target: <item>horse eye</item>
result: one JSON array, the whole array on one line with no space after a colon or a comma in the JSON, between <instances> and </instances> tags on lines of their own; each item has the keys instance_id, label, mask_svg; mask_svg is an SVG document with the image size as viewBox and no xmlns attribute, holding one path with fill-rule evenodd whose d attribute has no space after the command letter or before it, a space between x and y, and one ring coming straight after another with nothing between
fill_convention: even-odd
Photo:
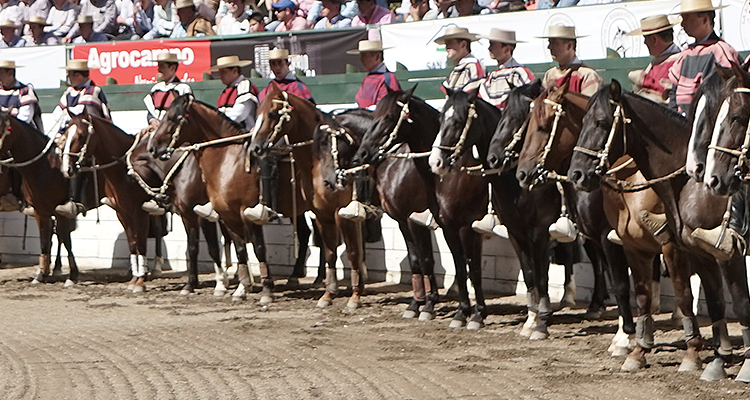
<instances>
[{"instance_id":1,"label":"horse eye","mask_svg":"<svg viewBox=\"0 0 750 400\"><path fill-rule=\"evenodd\" d=\"M606 126L606 121L602 120L598 120L597 122L596 120L596 127L599 128L605 128Z\"/></svg>"}]
</instances>

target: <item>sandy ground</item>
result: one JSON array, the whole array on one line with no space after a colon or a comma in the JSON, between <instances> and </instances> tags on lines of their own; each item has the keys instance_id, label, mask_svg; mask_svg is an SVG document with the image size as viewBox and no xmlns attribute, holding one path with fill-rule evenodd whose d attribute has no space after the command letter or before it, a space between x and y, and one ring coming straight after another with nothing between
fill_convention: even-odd
<instances>
[{"instance_id":1,"label":"sandy ground","mask_svg":"<svg viewBox=\"0 0 750 400\"><path fill-rule=\"evenodd\" d=\"M583 310L575 309L557 313L549 341L529 342L518 335L525 311L518 297L490 298L490 314L485 328L477 332L447 328L456 302L447 300L441 303L437 319L428 323L400 318L409 300L409 288L403 285L369 284L363 307L352 313L345 310L346 298L339 298L326 310L314 309L322 290L310 288L311 279L302 280L301 290L286 290L279 280L274 303L265 311L257 305L259 294L253 294L245 303L232 303L228 296L217 300L212 294L212 275L200 276L205 285L195 294L183 298L178 292L186 278L181 276L163 277L149 283L147 293L136 296L125 292L124 271L84 271L79 286L63 290L61 281L34 286L29 283L34 267L0 266L0 398L5 399L468 399L750 399L750 386L728 380L708 383L697 380L700 372L678 374L677 369L684 347L681 330L673 326L667 313L657 316L656 348L648 357L649 364L643 371L627 374L618 372L623 359L612 358L605 351L616 329L615 309L608 310L603 321L583 321ZM741 342L738 323L732 322L729 329L738 353ZM708 321L702 320L702 334L710 336ZM738 373L739 364L728 367L729 375ZM710 358L713 351L703 350L702 357Z\"/></svg>"}]
</instances>

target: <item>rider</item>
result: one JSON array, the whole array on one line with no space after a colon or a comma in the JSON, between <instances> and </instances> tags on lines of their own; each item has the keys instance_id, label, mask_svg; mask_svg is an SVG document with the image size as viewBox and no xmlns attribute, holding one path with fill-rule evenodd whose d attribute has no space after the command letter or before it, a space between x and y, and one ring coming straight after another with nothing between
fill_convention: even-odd
<instances>
[{"instance_id":1,"label":"rider","mask_svg":"<svg viewBox=\"0 0 750 400\"><path fill-rule=\"evenodd\" d=\"M508 94L512 88L522 86L529 83L535 79L533 73L526 67L518 63L513 57L513 53L517 43L522 43L516 40L516 36L515 31L509 31L492 28L489 34L481 37L489 40L490 44L488 49L492 58L496 60L498 64L498 68L488 74L487 78L483 81L479 87L479 96L484 100L494 105L500 109L504 109Z\"/></svg>"},{"instance_id":2,"label":"rider","mask_svg":"<svg viewBox=\"0 0 750 400\"><path fill-rule=\"evenodd\" d=\"M577 39L581 37L576 35L575 27L559 25L552 25L549 29L548 35L540 37L549 39L548 47L553 60L557 62L558 66L552 67L546 72L542 81L542 84L545 89L561 86L570 72L569 87L570 91L577 92L589 96L593 95L602 81L601 76L594 70L583 65L581 61L576 55Z\"/></svg>"},{"instance_id":3,"label":"rider","mask_svg":"<svg viewBox=\"0 0 750 400\"><path fill-rule=\"evenodd\" d=\"M355 98L358 107L363 108L373 108L388 92L388 87L392 90L400 90L400 86L395 74L387 70L384 63L382 41L364 40L358 42L358 48L346 51L346 53L352 55L359 55L360 62L364 68L368 71Z\"/></svg>"},{"instance_id":4,"label":"rider","mask_svg":"<svg viewBox=\"0 0 750 400\"><path fill-rule=\"evenodd\" d=\"M102 89L89 78L89 68L86 60L82 59L69 60L65 68L70 85L62 95L59 103L52 115L56 124L58 135L62 135L70 118L69 113L80 114L85 109L91 114L110 120L110 115L106 97ZM70 198L68 202L55 208L56 213L73 219L78 213L85 212L84 202L85 198L83 191L85 186L87 173L80 173L70 179Z\"/></svg>"},{"instance_id":5,"label":"rider","mask_svg":"<svg viewBox=\"0 0 750 400\"><path fill-rule=\"evenodd\" d=\"M41 116L41 111L37 97L31 85L21 83L16 80L16 65L14 61L0 60L0 109L33 126L43 132ZM15 168L10 168L11 192L4 195L0 198L0 204L7 205L12 209L21 210L24 214L33 216L33 209L24 203L21 185L21 176Z\"/></svg>"},{"instance_id":6,"label":"rider","mask_svg":"<svg viewBox=\"0 0 750 400\"><path fill-rule=\"evenodd\" d=\"M235 55L218 57L216 65L210 67L208 71L214 72L218 71L221 80L226 86L217 100L217 109L229 118L241 125L244 131L249 131L254 127L256 111L258 104L258 88L242 74L240 68L252 65L252 60L241 60ZM213 208L212 204L209 202L204 205L196 205L193 210L200 216L213 221L218 221L219 216Z\"/></svg>"},{"instance_id":7,"label":"rider","mask_svg":"<svg viewBox=\"0 0 750 400\"><path fill-rule=\"evenodd\" d=\"M444 35L433 41L438 44L445 45L449 60L456 63L455 67L443 83L440 89L447 93L447 90L469 92L478 88L484 80L485 74L484 68L480 61L471 53L471 42L478 40L478 35L469 32L468 29L454 26L449 26L446 30Z\"/></svg>"},{"instance_id":8,"label":"rider","mask_svg":"<svg viewBox=\"0 0 750 400\"><path fill-rule=\"evenodd\" d=\"M192 93L192 89L188 84L181 82L177 76L177 72L180 61L174 53L162 52L156 56L157 68L157 79L159 82L152 87L150 92L143 100L148 112L147 116L148 126L141 134L154 131L157 129L161 120L174 99L179 96ZM142 205L143 209L151 214L160 215L167 211L152 199Z\"/></svg>"},{"instance_id":9,"label":"rider","mask_svg":"<svg viewBox=\"0 0 750 400\"><path fill-rule=\"evenodd\" d=\"M294 72L290 71L289 50L275 48L270 50L268 58L270 67L274 75L274 79L259 93L260 102L272 88L274 83L283 91L305 99L315 104L314 100L307 86L297 78ZM255 219L264 220L264 215L273 218L279 217L277 200L278 188L278 160L276 155L269 153L259 159L261 178L262 197L260 203L247 211L255 215Z\"/></svg>"},{"instance_id":10,"label":"rider","mask_svg":"<svg viewBox=\"0 0 750 400\"><path fill-rule=\"evenodd\" d=\"M672 85L669 81L669 70L676 60L681 50L673 41L673 26L678 23L670 23L666 15L661 14L641 19L641 27L626 34L628 36L643 35L645 44L654 58L644 70L636 70L629 73L629 78L633 84L634 92L655 102L667 105Z\"/></svg>"}]
</instances>

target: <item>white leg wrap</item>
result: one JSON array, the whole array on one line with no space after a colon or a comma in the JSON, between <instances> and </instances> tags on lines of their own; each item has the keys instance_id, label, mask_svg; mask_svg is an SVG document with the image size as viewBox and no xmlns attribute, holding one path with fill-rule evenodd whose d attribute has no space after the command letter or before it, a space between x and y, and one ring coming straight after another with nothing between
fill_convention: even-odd
<instances>
[{"instance_id":1,"label":"white leg wrap","mask_svg":"<svg viewBox=\"0 0 750 400\"><path fill-rule=\"evenodd\" d=\"M147 274L148 270L147 265L147 260L145 256L143 255L137 255L137 273L134 273L134 276L139 277L143 277Z\"/></svg>"},{"instance_id":2,"label":"white leg wrap","mask_svg":"<svg viewBox=\"0 0 750 400\"><path fill-rule=\"evenodd\" d=\"M134 277L138 277L138 259L136 254L130 254L130 265L132 274Z\"/></svg>"}]
</instances>

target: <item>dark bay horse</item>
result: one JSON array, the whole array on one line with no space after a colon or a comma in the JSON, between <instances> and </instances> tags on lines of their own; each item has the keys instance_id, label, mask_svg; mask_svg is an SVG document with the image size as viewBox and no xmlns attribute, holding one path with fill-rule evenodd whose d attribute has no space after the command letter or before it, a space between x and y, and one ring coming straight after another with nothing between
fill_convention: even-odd
<instances>
[{"instance_id":1,"label":"dark bay horse","mask_svg":"<svg viewBox=\"0 0 750 400\"><path fill-rule=\"evenodd\" d=\"M667 226L676 245L689 252L691 256L679 261L689 263L690 267L672 270L678 303L686 317L683 321L686 333L689 351L696 352L700 350L702 340L690 304L686 301L689 297L688 277L683 271L693 270L700 275L713 328L716 356L703 373L701 379L716 380L725 377L724 359L733 353L726 326L722 278L726 281L733 299L735 312L743 327L743 335L750 340L750 302L748 298L747 274L744 263L744 255L736 255L727 262L719 262L696 243L690 233L697 227L711 228L720 225L727 206L727 199L712 195L704 185L688 178L682 171L688 150L690 123L679 114L638 96L623 92L618 82L614 80L608 85L603 85L591 99L568 175L580 189L589 190L599 186L600 174L615 159L625 154L632 156L645 177L652 181L651 185L664 203L668 222ZM750 380L750 368L746 358L737 380L746 382Z\"/></svg>"},{"instance_id":2,"label":"dark bay horse","mask_svg":"<svg viewBox=\"0 0 750 400\"><path fill-rule=\"evenodd\" d=\"M54 141L32 126L4 112L0 112L0 154L10 153L12 160L4 160L3 165L17 168L23 179L22 188L26 199L33 205L40 236L40 249L39 266L32 283L44 282L50 273L50 263L51 241L54 225L59 240L67 249L70 274L63 287L73 286L78 280L78 268L72 250L70 234L75 228L75 220L63 217L55 213L55 207L68 199L68 181L59 169L60 159L54 151Z\"/></svg>"},{"instance_id":3,"label":"dark bay horse","mask_svg":"<svg viewBox=\"0 0 750 400\"><path fill-rule=\"evenodd\" d=\"M569 202L576 205L573 209L577 215L576 220L586 236L591 238L597 254L604 255L613 272L616 299L622 320L622 331L634 339L633 350L622 366L622 370L631 371L646 366L645 354L653 347L652 289L657 282L652 279L659 274L658 255L663 252L670 268L682 268L675 261L681 251L670 243L663 247L641 224L637 216L644 210L654 213L664 214L664 207L655 192L648 188L636 191L619 190L614 183L604 184L613 180L627 186L645 182L636 165L632 164L613 169L609 180L604 181L599 192L581 193L566 184L566 194ZM589 98L581 94L568 91L567 82L558 89L545 91L537 100L528 125L528 130L519 161L519 174L531 181L542 178L551 171L561 174L565 173L578 138ZM633 316L630 305L630 287L627 268L629 264L635 286L637 323L633 326ZM613 227L621 239L627 263L623 263L619 248L612 245L606 236Z\"/></svg>"},{"instance_id":4,"label":"dark bay horse","mask_svg":"<svg viewBox=\"0 0 750 400\"><path fill-rule=\"evenodd\" d=\"M346 220L338 215L338 210L348 204L352 198L351 189L332 192L326 188L321 171L321 165L313 147L315 131L321 120L321 113L308 101L283 91L275 83L258 107L256 124L249 147L255 156L263 156L269 152L273 152L285 158L288 162L280 162L280 182L295 182L294 191L285 196L279 195L280 210L285 216L310 210L315 213L317 226L322 236L327 264L326 281L326 291L319 300L318 307L327 307L338 292L335 266L340 235L344 238L347 256L351 265L351 279L353 292L347 303L347 308L354 309L359 307L367 273L364 261L364 242L361 222Z\"/></svg>"},{"instance_id":5,"label":"dark bay horse","mask_svg":"<svg viewBox=\"0 0 750 400\"><path fill-rule=\"evenodd\" d=\"M375 181L375 193L372 197L373 205L379 206L393 219L398 223L400 231L404 237L407 250L407 257L412 273L413 298L402 316L406 318L413 318L418 315L420 320L430 320L434 318L436 305L438 300L437 282L434 273L434 262L431 229L412 221L409 217L412 213L423 211L428 208L426 192L418 190L403 190L421 187L422 182L413 160L407 159L387 158L376 166L367 169L368 173ZM352 161L365 133L374 122L372 112L364 109L356 109L333 115L323 115L323 123L316 133L316 144L321 163L321 171L328 188L341 190L350 182L352 177L343 172L352 165ZM351 140L341 138L341 128L345 128L346 135L350 135ZM408 145L404 145L400 154L407 154L409 150Z\"/></svg>"}]
</instances>

